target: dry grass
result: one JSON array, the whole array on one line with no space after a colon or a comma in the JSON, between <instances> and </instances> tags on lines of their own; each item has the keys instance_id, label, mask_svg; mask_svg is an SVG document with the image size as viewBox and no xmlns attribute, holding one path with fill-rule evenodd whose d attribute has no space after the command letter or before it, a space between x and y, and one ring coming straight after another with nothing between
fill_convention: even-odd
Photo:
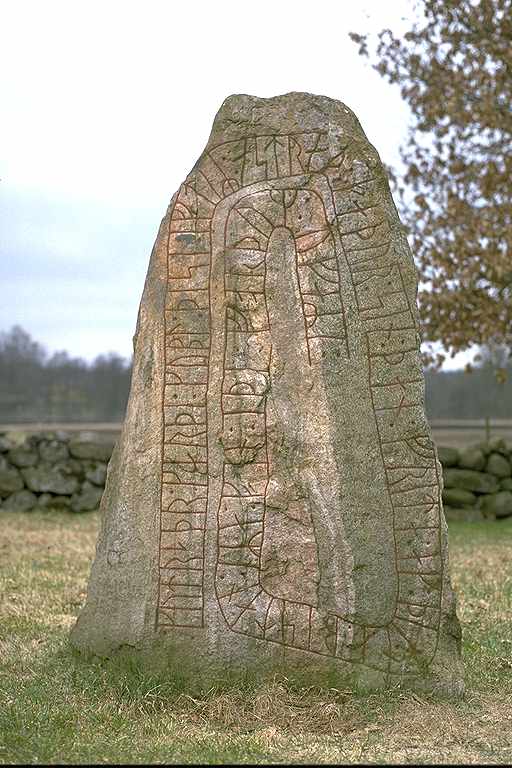
<instances>
[{"instance_id":1,"label":"dry grass","mask_svg":"<svg viewBox=\"0 0 512 768\"><path fill-rule=\"evenodd\" d=\"M512 568L510 558L512 523L453 525L450 535L453 579L459 598L459 610L464 632L464 657L467 673L467 695L461 703L436 702L416 695L388 692L363 698L344 690L294 687L282 679L255 689L214 689L195 697L165 681L147 678L136 665L119 662L85 663L69 650L67 635L82 602L97 530L97 515L69 516L58 513L17 515L2 513L1 562L2 588L0 648L0 762L24 763L284 763L512 763Z\"/></svg>"}]
</instances>

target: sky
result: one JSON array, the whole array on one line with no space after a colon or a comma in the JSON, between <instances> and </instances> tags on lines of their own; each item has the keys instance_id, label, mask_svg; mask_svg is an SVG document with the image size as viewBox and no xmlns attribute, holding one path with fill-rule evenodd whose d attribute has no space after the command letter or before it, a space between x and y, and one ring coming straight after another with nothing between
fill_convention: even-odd
<instances>
[{"instance_id":1,"label":"sky","mask_svg":"<svg viewBox=\"0 0 512 768\"><path fill-rule=\"evenodd\" d=\"M0 332L19 324L51 352L63 349L89 360L110 350L129 357L149 255L169 199L191 169L206 144L215 113L228 95L239 92L265 97L296 90L322 94L345 102L358 116L367 135L387 164L398 164L398 146L405 138L410 114L396 87L388 84L357 52L357 46L347 37L350 31L376 33L384 27L405 32L414 16L414 0L393 0L392 5L378 0L317 0L313 3L300 0L212 0L118 2L114 0L14 0L0 3L0 275L2 290Z\"/></svg>"}]
</instances>

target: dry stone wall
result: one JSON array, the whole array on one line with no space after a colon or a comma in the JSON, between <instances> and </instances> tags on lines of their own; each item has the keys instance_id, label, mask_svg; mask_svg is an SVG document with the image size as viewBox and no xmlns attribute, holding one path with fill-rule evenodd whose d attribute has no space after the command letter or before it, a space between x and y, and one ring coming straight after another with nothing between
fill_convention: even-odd
<instances>
[{"instance_id":1,"label":"dry stone wall","mask_svg":"<svg viewBox=\"0 0 512 768\"><path fill-rule=\"evenodd\" d=\"M39 509L59 509L70 512L83 512L97 510L104 490L107 468L113 449L113 442L104 440L96 433L82 433L73 437L62 431L44 431L29 435L0 433L0 510L26 512ZM499 437L461 448L438 446L439 459L443 468L444 487L442 495L446 520L478 521L503 519L512 516L512 444Z\"/></svg>"},{"instance_id":2,"label":"dry stone wall","mask_svg":"<svg viewBox=\"0 0 512 768\"><path fill-rule=\"evenodd\" d=\"M443 497L445 515L448 520L458 520L475 521L487 519L500 519L512 516L512 446L501 438L497 437L487 442L483 442L460 449L448 447L438 447L439 457L443 467L443 478L444 482Z\"/></svg>"},{"instance_id":3,"label":"dry stone wall","mask_svg":"<svg viewBox=\"0 0 512 768\"><path fill-rule=\"evenodd\" d=\"M106 479L107 465L114 445L110 442L101 440L92 433L83 433L73 437L63 432L41 432L25 436L21 433L0 434L0 510L26 512L36 509L56 508L73 512L91 511L99 507Z\"/></svg>"}]
</instances>

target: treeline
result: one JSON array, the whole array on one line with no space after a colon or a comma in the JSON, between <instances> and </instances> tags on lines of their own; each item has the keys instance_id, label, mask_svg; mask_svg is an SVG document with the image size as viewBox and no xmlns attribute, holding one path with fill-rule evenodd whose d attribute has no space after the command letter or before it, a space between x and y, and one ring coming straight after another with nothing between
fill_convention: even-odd
<instances>
[{"instance_id":1,"label":"treeline","mask_svg":"<svg viewBox=\"0 0 512 768\"><path fill-rule=\"evenodd\" d=\"M66 352L59 352L49 356L42 345L35 341L20 326L14 326L11 330L0 334L0 423L47 422L117 422L123 420L131 380L131 362L115 353L99 355L91 364L80 358L72 357ZM491 362L485 362L471 373L456 371L439 373L426 371L426 396L427 412L430 419L449 419L512 418L512 365L507 366L508 375L504 383L498 383Z\"/></svg>"},{"instance_id":2,"label":"treeline","mask_svg":"<svg viewBox=\"0 0 512 768\"><path fill-rule=\"evenodd\" d=\"M442 372L425 371L425 382L426 408L429 419L481 419L487 417L491 419L512 419L512 364L500 369L506 373L506 377L501 383L497 378L495 368L489 362L469 372L462 370Z\"/></svg>"},{"instance_id":3,"label":"treeline","mask_svg":"<svg viewBox=\"0 0 512 768\"><path fill-rule=\"evenodd\" d=\"M115 353L100 355L91 363L62 351L49 356L42 345L32 339L28 333L18 326L14 326L11 330L0 334L0 423L40 422L123 421L129 389L131 374L131 362Z\"/></svg>"}]
</instances>

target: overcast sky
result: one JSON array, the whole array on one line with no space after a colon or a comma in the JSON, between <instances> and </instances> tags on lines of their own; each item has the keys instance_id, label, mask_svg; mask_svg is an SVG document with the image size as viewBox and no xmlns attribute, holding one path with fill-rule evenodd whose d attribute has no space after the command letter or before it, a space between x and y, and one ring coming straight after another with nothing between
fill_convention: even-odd
<instances>
[{"instance_id":1,"label":"overcast sky","mask_svg":"<svg viewBox=\"0 0 512 768\"><path fill-rule=\"evenodd\" d=\"M0 331L19 323L51 351L64 349L89 359L102 352L116 351L128 357L150 251L169 199L198 158L206 142L215 113L229 93L246 93L266 97L299 89L343 100L356 112L368 136L386 163L398 162L397 146L404 139L410 114L397 89L387 84L357 53L357 47L348 37L348 31L405 30L414 14L414 0L395 0L390 4L377 0L316 0L312 3L299 0L212 0L117 2L113 0L13 0L0 4L0 268L1 281Z\"/></svg>"}]
</instances>

